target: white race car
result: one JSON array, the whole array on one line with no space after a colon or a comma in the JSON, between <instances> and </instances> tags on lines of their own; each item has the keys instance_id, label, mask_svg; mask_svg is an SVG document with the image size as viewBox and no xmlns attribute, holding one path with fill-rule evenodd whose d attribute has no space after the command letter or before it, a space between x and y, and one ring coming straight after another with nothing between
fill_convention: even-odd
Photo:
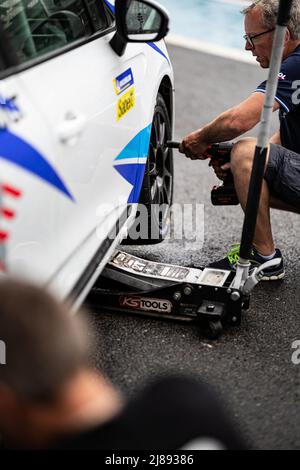
<instances>
[{"instance_id":1,"label":"white race car","mask_svg":"<svg viewBox=\"0 0 300 470\"><path fill-rule=\"evenodd\" d=\"M163 38L168 32L168 17L164 9L154 2L143 0L118 0L113 4L107 0L0 0L0 262L1 270L12 275L22 276L53 289L62 298L72 296L76 305L81 303L117 246L127 236L128 228L136 221L138 202L149 208L154 204L160 204L164 209L159 213L154 210L145 239L140 238L134 243L146 243L160 241L167 231L173 187L173 173L172 152L166 148L166 141L172 139L174 86L172 67ZM150 238L154 231L158 236Z\"/></svg>"}]
</instances>

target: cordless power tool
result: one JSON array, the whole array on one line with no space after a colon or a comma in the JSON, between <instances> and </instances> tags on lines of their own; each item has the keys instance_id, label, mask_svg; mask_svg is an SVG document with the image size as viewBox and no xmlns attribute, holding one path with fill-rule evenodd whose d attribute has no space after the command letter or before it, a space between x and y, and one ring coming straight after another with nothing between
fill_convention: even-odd
<instances>
[{"instance_id":1,"label":"cordless power tool","mask_svg":"<svg viewBox=\"0 0 300 470\"><path fill-rule=\"evenodd\" d=\"M217 206L234 205L238 205L239 202L234 185L233 176L229 169L225 178L222 185L214 186L211 192L211 200L213 205ZM219 168L225 164L230 162L231 151L234 143L218 143L210 145L205 154L210 158L212 162L217 162ZM168 148L172 148L179 149L180 143L176 142L168 141L166 145Z\"/></svg>"}]
</instances>

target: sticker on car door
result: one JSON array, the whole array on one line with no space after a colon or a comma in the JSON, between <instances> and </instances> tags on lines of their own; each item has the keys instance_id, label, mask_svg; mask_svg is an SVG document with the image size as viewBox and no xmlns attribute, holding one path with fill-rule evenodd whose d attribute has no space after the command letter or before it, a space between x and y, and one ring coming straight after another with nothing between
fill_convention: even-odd
<instances>
[{"instance_id":1,"label":"sticker on car door","mask_svg":"<svg viewBox=\"0 0 300 470\"><path fill-rule=\"evenodd\" d=\"M129 91L124 94L117 102L117 122L121 119L129 112L134 108L135 104L135 90L133 86Z\"/></svg>"},{"instance_id":2,"label":"sticker on car door","mask_svg":"<svg viewBox=\"0 0 300 470\"><path fill-rule=\"evenodd\" d=\"M113 81L114 86L116 94L119 95L129 88L134 85L134 79L133 74L131 68L130 68L115 78Z\"/></svg>"}]
</instances>

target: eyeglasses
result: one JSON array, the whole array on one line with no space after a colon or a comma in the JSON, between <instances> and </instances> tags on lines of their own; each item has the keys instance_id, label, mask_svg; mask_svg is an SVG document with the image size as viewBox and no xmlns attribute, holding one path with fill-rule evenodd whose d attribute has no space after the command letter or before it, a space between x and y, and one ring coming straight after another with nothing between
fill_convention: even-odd
<instances>
[{"instance_id":1,"label":"eyeglasses","mask_svg":"<svg viewBox=\"0 0 300 470\"><path fill-rule=\"evenodd\" d=\"M274 28L271 29L255 35L249 35L247 34L242 37L250 44L250 45L253 50L255 47L254 41L253 40L258 37L273 31L276 29Z\"/></svg>"}]
</instances>

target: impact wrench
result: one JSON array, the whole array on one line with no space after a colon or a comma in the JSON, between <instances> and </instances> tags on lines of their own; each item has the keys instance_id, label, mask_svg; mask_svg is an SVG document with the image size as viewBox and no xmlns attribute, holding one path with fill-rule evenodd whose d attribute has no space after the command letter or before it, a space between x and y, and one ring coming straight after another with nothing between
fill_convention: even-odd
<instances>
[{"instance_id":1,"label":"impact wrench","mask_svg":"<svg viewBox=\"0 0 300 470\"><path fill-rule=\"evenodd\" d=\"M239 202L234 185L233 176L229 169L222 185L214 186L211 192L211 201L213 205L217 206L234 205L238 205ZM211 159L211 162L216 162L219 167L223 166L225 164L230 162L231 150L232 152L233 143L217 143L209 146L205 154ZM166 146L171 149L179 149L181 143L172 141L167 141Z\"/></svg>"}]
</instances>

